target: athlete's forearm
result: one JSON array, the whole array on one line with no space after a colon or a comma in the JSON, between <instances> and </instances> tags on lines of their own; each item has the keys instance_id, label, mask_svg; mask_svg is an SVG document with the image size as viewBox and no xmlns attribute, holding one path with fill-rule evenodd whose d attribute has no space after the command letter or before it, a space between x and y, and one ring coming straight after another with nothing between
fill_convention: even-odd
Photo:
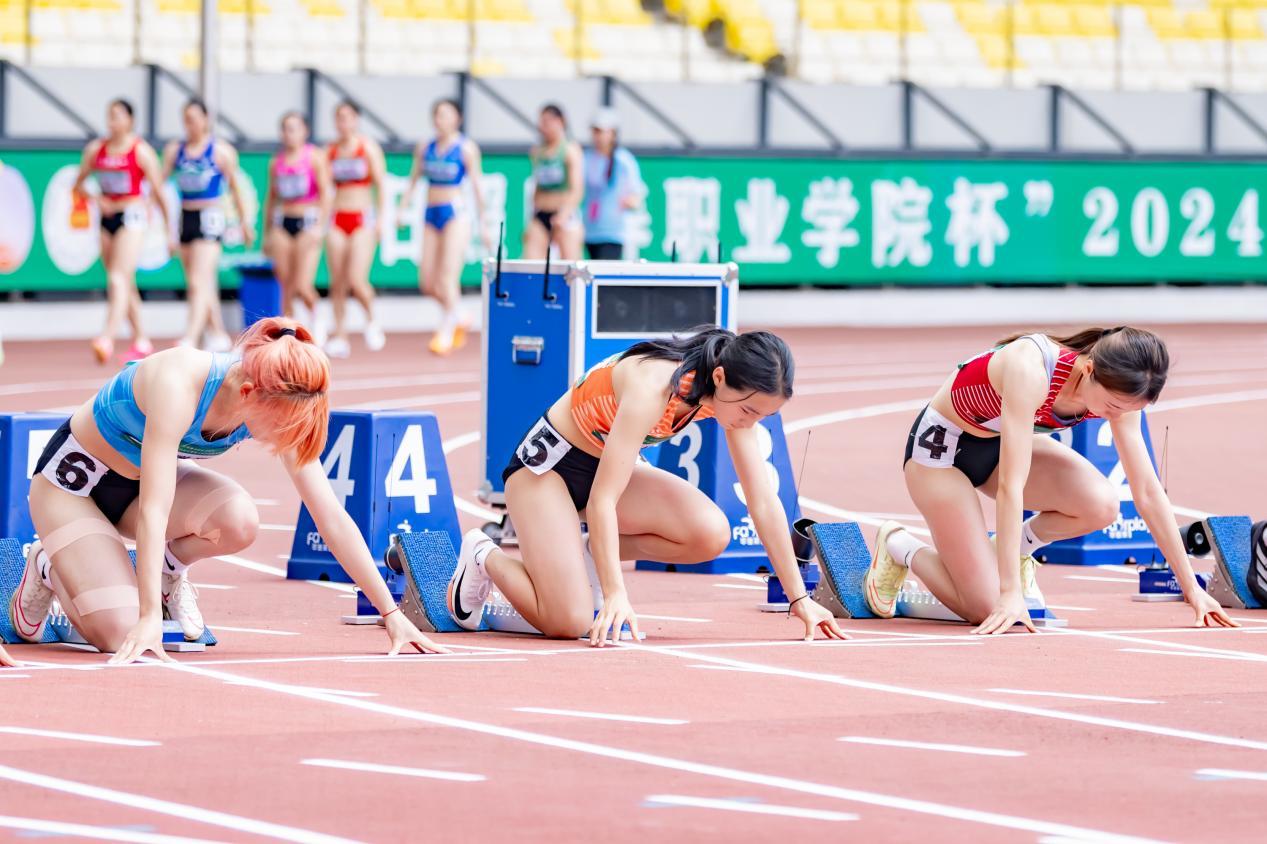
<instances>
[{"instance_id":1,"label":"athlete's forearm","mask_svg":"<svg viewBox=\"0 0 1267 844\"><path fill-rule=\"evenodd\" d=\"M996 495L996 545L1000 592L1019 592L1021 588L1020 570L1021 527L1023 512L1022 496L1020 491L1001 486Z\"/></svg>"},{"instance_id":2,"label":"athlete's forearm","mask_svg":"<svg viewBox=\"0 0 1267 844\"><path fill-rule=\"evenodd\" d=\"M1144 489L1134 495L1136 507L1167 562L1173 571L1185 596L1200 588L1195 577L1186 549L1181 541L1174 512L1167 495L1158 483L1146 484Z\"/></svg>"},{"instance_id":3,"label":"athlete's forearm","mask_svg":"<svg viewBox=\"0 0 1267 844\"><path fill-rule=\"evenodd\" d=\"M333 517L317 525L319 532L340 565L381 614L389 611L395 606L395 602L377 568L371 554L354 522L344 511L338 511Z\"/></svg>"},{"instance_id":4,"label":"athlete's forearm","mask_svg":"<svg viewBox=\"0 0 1267 844\"><path fill-rule=\"evenodd\" d=\"M595 561L595 565L604 597L609 597L625 590L620 562L619 541L619 530L614 503L605 503L601 499L596 501L592 496L586 509L590 540L590 549Z\"/></svg>"},{"instance_id":5,"label":"athlete's forearm","mask_svg":"<svg viewBox=\"0 0 1267 844\"><path fill-rule=\"evenodd\" d=\"M791 542L786 518L781 505L777 500L770 502L762 502L749 508L749 514L781 586L790 600L796 599L807 593Z\"/></svg>"}]
</instances>

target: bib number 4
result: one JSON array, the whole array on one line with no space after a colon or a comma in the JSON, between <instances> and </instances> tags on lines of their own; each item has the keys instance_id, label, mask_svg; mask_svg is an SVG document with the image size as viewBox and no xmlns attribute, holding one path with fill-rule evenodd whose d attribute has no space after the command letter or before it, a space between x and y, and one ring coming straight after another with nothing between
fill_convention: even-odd
<instances>
[{"instance_id":1,"label":"bib number 4","mask_svg":"<svg viewBox=\"0 0 1267 844\"><path fill-rule=\"evenodd\" d=\"M947 429L940 425L934 425L925 429L917 441L918 445L928 451L931 459L939 462L945 454L950 450L950 446L946 444Z\"/></svg>"}]
</instances>

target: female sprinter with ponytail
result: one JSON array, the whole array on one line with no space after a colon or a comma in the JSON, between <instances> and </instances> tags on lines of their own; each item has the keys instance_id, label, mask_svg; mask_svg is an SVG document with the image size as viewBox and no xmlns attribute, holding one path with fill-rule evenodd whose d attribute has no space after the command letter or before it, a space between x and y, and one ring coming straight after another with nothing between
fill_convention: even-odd
<instances>
[{"instance_id":1,"label":"female sprinter with ponytail","mask_svg":"<svg viewBox=\"0 0 1267 844\"><path fill-rule=\"evenodd\" d=\"M640 448L667 440L693 422L715 417L722 429L755 526L809 640L819 628L830 638L845 638L829 612L808 597L799 573L782 507L769 480L753 426L780 409L793 393L794 361L784 341L769 332L735 333L706 327L688 336L640 343L594 367L530 428L503 471L507 507L518 534L523 561L506 555L478 530L466 533L448 594L449 610L459 625L477 630L483 604L494 584L530 626L550 637L567 638L588 634L592 645L602 645L610 631L615 642L625 622L637 634L637 620L624 586L620 560L641 558L686 565L713 559L730 544L730 524L720 509L695 487L671 473L639 461ZM603 603L597 619L589 572L595 569ZM583 541L579 520L589 523L589 540Z\"/></svg>"},{"instance_id":2,"label":"female sprinter with ponytail","mask_svg":"<svg viewBox=\"0 0 1267 844\"><path fill-rule=\"evenodd\" d=\"M1089 461L1048 434L1098 416L1108 422L1136 506L1177 577L1199 625L1237 626L1197 583L1178 533L1172 507L1151 463L1141 429L1141 410L1156 401L1167 379L1169 356L1163 341L1149 331L1128 327L1087 329L1063 338L1033 333L1005 338L996 347L960 365L919 415L907 440L904 469L908 491L931 531L934 546L924 544L892 521L881 526L865 587L865 599L877 616L893 617L898 592L908 573L914 573L941 602L985 634L1005 633L1018 621L1033 631L1024 597L1033 587L1034 551L1049 543L1102 529L1119 517L1119 493ZM996 499L996 542L989 541L977 491ZM1023 509L1039 512L1022 522Z\"/></svg>"},{"instance_id":3,"label":"female sprinter with ponytail","mask_svg":"<svg viewBox=\"0 0 1267 844\"><path fill-rule=\"evenodd\" d=\"M255 541L259 512L242 486L196 461L225 453L247 437L261 441L280 459L331 551L384 615L392 655L409 643L422 651L441 651L398 612L356 525L338 504L318 459L327 436L329 361L306 329L292 321L270 317L251 326L231 353L209 353L186 347L168 349L118 373L55 434L37 462L30 495L31 514L41 540L31 546L23 576L8 611L20 637L38 642L54 595L80 634L100 651L113 651L112 663L130 663L148 651L169 660L162 646L162 614L179 622L186 639L198 639L204 627L185 569L199 559L238 552ZM136 538L135 573L122 538Z\"/></svg>"}]
</instances>

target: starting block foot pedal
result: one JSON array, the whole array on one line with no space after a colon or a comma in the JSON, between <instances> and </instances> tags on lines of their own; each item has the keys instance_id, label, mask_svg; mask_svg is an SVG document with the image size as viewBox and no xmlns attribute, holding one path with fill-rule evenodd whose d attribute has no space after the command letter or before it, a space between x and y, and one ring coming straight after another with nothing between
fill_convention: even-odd
<instances>
[{"instance_id":1,"label":"starting block foot pedal","mask_svg":"<svg viewBox=\"0 0 1267 844\"><path fill-rule=\"evenodd\" d=\"M874 618L863 596L863 583L871 562L871 554L857 524L853 522L826 524L815 524L806 528L822 568L822 578L811 594L814 600L828 609L838 618Z\"/></svg>"},{"instance_id":2,"label":"starting block foot pedal","mask_svg":"<svg viewBox=\"0 0 1267 844\"><path fill-rule=\"evenodd\" d=\"M446 531L428 531L403 534L396 537L393 544L396 548L395 556L401 561L405 588L400 602L401 612L422 631L438 633L464 632L450 616L446 603L446 589L457 564L457 555Z\"/></svg>"},{"instance_id":3,"label":"starting block foot pedal","mask_svg":"<svg viewBox=\"0 0 1267 844\"><path fill-rule=\"evenodd\" d=\"M1248 586L1253 562L1252 534L1251 520L1245 516L1212 516L1202 520L1216 564L1216 568L1208 588L1209 593L1224 607L1235 609L1256 609L1264 606Z\"/></svg>"},{"instance_id":4,"label":"starting block foot pedal","mask_svg":"<svg viewBox=\"0 0 1267 844\"><path fill-rule=\"evenodd\" d=\"M929 591L920 589L908 584L900 590L896 605L896 613L898 617L957 622L964 622L963 618L959 616L947 607ZM1056 616L1036 599L1028 598L1027 602L1031 620L1036 628L1061 628L1069 626L1067 620Z\"/></svg>"}]
</instances>

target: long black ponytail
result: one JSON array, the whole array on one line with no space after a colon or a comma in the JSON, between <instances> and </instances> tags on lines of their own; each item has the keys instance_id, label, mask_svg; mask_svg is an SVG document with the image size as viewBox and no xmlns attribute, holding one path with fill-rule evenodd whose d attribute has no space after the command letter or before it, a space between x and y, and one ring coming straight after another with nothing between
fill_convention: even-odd
<instances>
[{"instance_id":1,"label":"long black ponytail","mask_svg":"<svg viewBox=\"0 0 1267 844\"><path fill-rule=\"evenodd\" d=\"M791 398L795 371L794 359L787 344L775 334L764 331L745 332L737 335L729 330L712 326L700 326L686 334L663 339L640 342L624 352L620 358L641 357L647 359L676 361L680 364L673 374L669 386L676 394L683 378L689 373L694 373L694 381L683 399L688 405L699 405L703 398L715 396L716 390L713 373L719 365L724 371L726 382L732 389Z\"/></svg>"}]
</instances>

